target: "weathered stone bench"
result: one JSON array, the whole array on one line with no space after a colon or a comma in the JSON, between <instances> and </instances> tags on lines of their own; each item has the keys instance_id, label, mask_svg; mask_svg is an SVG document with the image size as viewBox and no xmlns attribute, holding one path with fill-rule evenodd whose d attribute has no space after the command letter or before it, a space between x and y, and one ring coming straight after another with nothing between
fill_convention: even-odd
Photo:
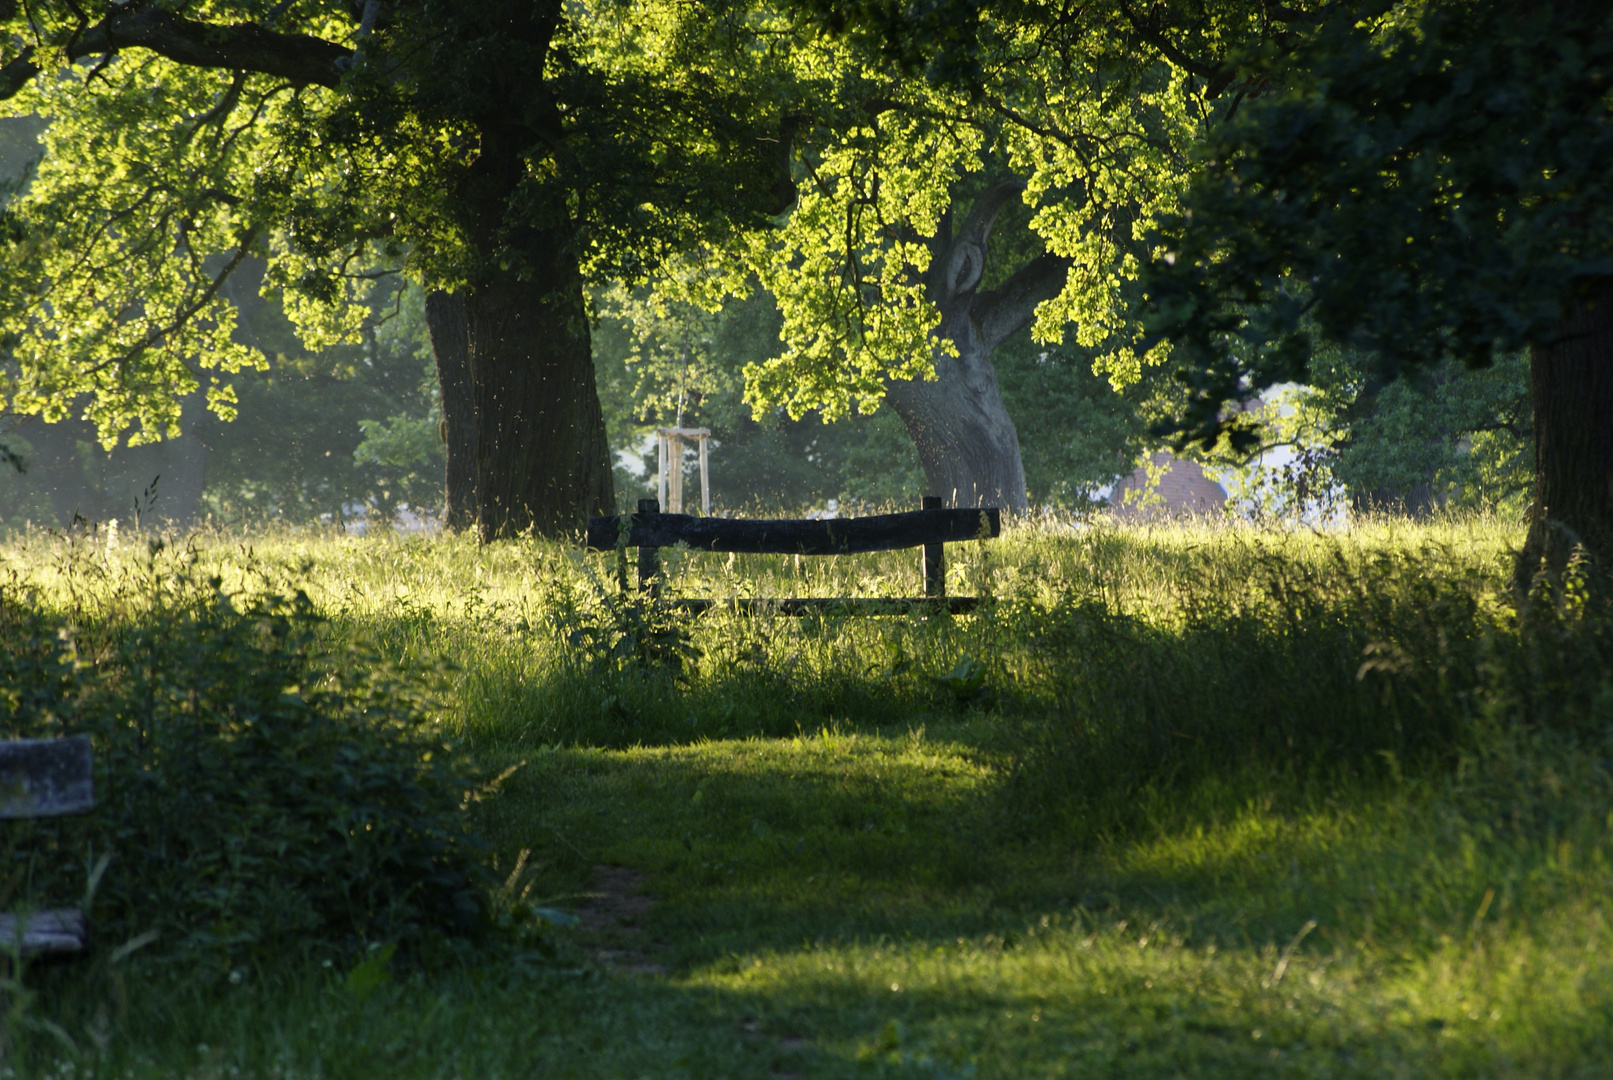
<instances>
[{"instance_id":1,"label":"weathered stone bench","mask_svg":"<svg viewBox=\"0 0 1613 1080\"><path fill-rule=\"evenodd\" d=\"M948 597L945 591L944 544L999 537L1001 527L999 509L947 509L938 497L926 496L920 511L855 518L815 519L734 519L659 513L658 499L641 499L636 514L591 518L585 544L593 551L638 548L638 588L659 597L661 582L659 548L682 544L695 551L759 554L832 555L921 548L920 573L925 596L912 598L670 599L674 607L696 614L718 607L743 613L767 611L785 615L836 613L863 615L901 614L916 610L964 613L978 606L977 597Z\"/></svg>"},{"instance_id":2,"label":"weathered stone bench","mask_svg":"<svg viewBox=\"0 0 1613 1080\"><path fill-rule=\"evenodd\" d=\"M0 740L0 819L18 820L66 816L87 813L95 807L91 740L87 735L64 738ZM0 956L18 948L23 955L80 952L88 939L85 914L77 907L34 911L24 918L8 913L0 914Z\"/></svg>"}]
</instances>

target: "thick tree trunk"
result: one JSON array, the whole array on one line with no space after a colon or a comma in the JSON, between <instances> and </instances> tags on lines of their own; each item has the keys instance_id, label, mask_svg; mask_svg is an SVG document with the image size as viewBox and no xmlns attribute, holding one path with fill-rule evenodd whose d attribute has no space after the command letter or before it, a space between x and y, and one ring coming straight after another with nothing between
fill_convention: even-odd
<instances>
[{"instance_id":1,"label":"thick tree trunk","mask_svg":"<svg viewBox=\"0 0 1613 1080\"><path fill-rule=\"evenodd\" d=\"M949 208L929 245L932 259L925 280L927 294L942 314L934 337L951 341L959 354L955 358L935 350L935 380L886 381L886 400L900 416L915 444L931 491L956 507L995 506L1015 515L1027 509L1026 484L1017 431L1002 402L990 353L1002 342L1029 323L1039 303L1059 293L1067 273L1067 261L1044 254L1019 269L995 290L977 291L985 270L991 231L1003 206L1025 188L1021 181L1004 176L975 199L961 228L953 231L953 212Z\"/></svg>"},{"instance_id":2,"label":"thick tree trunk","mask_svg":"<svg viewBox=\"0 0 1613 1080\"><path fill-rule=\"evenodd\" d=\"M1558 574L1577 548L1592 560L1604 577L1613 566L1613 293L1607 293L1565 319L1554 339L1531 349L1531 386L1536 446L1534 499L1529 518L1529 533L1517 565L1520 585L1527 585L1540 570Z\"/></svg>"},{"instance_id":3,"label":"thick tree trunk","mask_svg":"<svg viewBox=\"0 0 1613 1080\"><path fill-rule=\"evenodd\" d=\"M1023 513L1027 507L1026 481L1016 429L1003 404L990 355L965 311L943 320L938 332L955 343L960 356L950 357L938 352L935 357L936 380L890 381L885 398L902 420L917 449L931 494L939 495L952 507L997 507L1012 513Z\"/></svg>"},{"instance_id":4,"label":"thick tree trunk","mask_svg":"<svg viewBox=\"0 0 1613 1080\"><path fill-rule=\"evenodd\" d=\"M443 437L446 453L445 488L445 527L457 531L472 527L477 521L476 416L468 346L465 304L462 294L437 290L427 296L425 310L440 386L443 410Z\"/></svg>"},{"instance_id":5,"label":"thick tree trunk","mask_svg":"<svg viewBox=\"0 0 1613 1080\"><path fill-rule=\"evenodd\" d=\"M581 530L589 516L614 512L614 498L606 432L595 381L581 278L575 263L558 238L529 250L532 263L525 281L515 271L493 271L467 289L464 301L476 427L477 523L483 542L531 531L543 535L561 535Z\"/></svg>"}]
</instances>

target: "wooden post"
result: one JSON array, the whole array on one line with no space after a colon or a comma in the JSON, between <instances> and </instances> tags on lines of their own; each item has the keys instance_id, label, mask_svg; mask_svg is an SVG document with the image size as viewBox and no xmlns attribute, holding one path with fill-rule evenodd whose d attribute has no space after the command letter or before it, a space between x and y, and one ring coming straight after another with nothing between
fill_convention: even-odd
<instances>
[{"instance_id":1,"label":"wooden post","mask_svg":"<svg viewBox=\"0 0 1613 1080\"><path fill-rule=\"evenodd\" d=\"M658 548L650 546L639 546L638 551L638 577L640 592L648 592L657 598L660 594L660 571L658 555ZM659 514L660 504L657 499L639 499L638 504L638 514L643 515Z\"/></svg>"},{"instance_id":2,"label":"wooden post","mask_svg":"<svg viewBox=\"0 0 1613 1080\"><path fill-rule=\"evenodd\" d=\"M707 449L708 435L699 435L698 440L698 448L699 466L701 481L702 507L702 516L709 517L711 512L710 504L709 477Z\"/></svg>"},{"instance_id":3,"label":"wooden post","mask_svg":"<svg viewBox=\"0 0 1613 1080\"><path fill-rule=\"evenodd\" d=\"M684 447L681 436L674 434L668 436L668 460L669 486L666 500L664 504L667 513L683 514L683 486L682 455Z\"/></svg>"},{"instance_id":4,"label":"wooden post","mask_svg":"<svg viewBox=\"0 0 1613 1080\"><path fill-rule=\"evenodd\" d=\"M945 595L944 543L936 542L923 545L921 557L921 573L924 583L924 596L939 598ZM922 501L922 509L942 509L943 501L939 496L923 496Z\"/></svg>"},{"instance_id":5,"label":"wooden post","mask_svg":"<svg viewBox=\"0 0 1613 1080\"><path fill-rule=\"evenodd\" d=\"M657 510L660 505L667 505L668 494L667 483L668 438L664 431L658 430L657 435L658 461L658 499ZM641 513L643 509L642 499L640 505Z\"/></svg>"}]
</instances>

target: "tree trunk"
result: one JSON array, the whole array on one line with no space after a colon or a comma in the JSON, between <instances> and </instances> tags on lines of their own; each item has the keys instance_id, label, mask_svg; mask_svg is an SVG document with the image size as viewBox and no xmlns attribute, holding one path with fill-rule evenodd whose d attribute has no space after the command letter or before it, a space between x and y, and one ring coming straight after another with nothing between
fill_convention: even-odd
<instances>
[{"instance_id":1,"label":"tree trunk","mask_svg":"<svg viewBox=\"0 0 1613 1080\"><path fill-rule=\"evenodd\" d=\"M425 309L440 385L443 411L442 434L446 452L445 489L445 527L457 531L471 527L477 522L475 405L472 387L464 300L461 294L436 290L427 296Z\"/></svg>"},{"instance_id":2,"label":"tree trunk","mask_svg":"<svg viewBox=\"0 0 1613 1080\"><path fill-rule=\"evenodd\" d=\"M916 447L931 494L939 495L952 507L998 507L1010 513L1023 513L1027 506L1026 484L1017 431L1003 404L989 352L965 311L944 319L937 333L955 342L960 356L935 355L936 380L888 381L886 399L903 422Z\"/></svg>"},{"instance_id":3,"label":"tree trunk","mask_svg":"<svg viewBox=\"0 0 1613 1080\"><path fill-rule=\"evenodd\" d=\"M948 209L929 243L932 261L925 277L926 293L943 316L934 336L953 342L959 356L934 351L935 380L887 380L885 396L913 438L931 492L957 507L995 506L1015 515L1028 509L1025 478L1017 431L1003 404L990 356L997 346L1030 322L1038 304L1060 292L1069 268L1067 260L1044 254L1025 264L995 290L977 291L985 270L991 231L1003 206L1025 189L1022 181L1006 176L993 183L973 201L963 226L954 231L952 209Z\"/></svg>"},{"instance_id":4,"label":"tree trunk","mask_svg":"<svg viewBox=\"0 0 1613 1080\"><path fill-rule=\"evenodd\" d=\"M562 239L549 236L550 243L529 247L530 269L525 280L514 270L491 270L466 290L464 302L475 417L477 523L483 542L531 531L541 535L563 535L583 529L589 516L615 511L606 431L595 382L581 276Z\"/></svg>"},{"instance_id":5,"label":"tree trunk","mask_svg":"<svg viewBox=\"0 0 1613 1080\"><path fill-rule=\"evenodd\" d=\"M1604 574L1613 566L1613 293L1605 293L1564 320L1555 339L1531 348L1531 382L1536 446L1534 499L1529 518L1529 532L1518 562L1519 585L1526 586L1542 568L1549 574L1559 574L1577 548Z\"/></svg>"}]
</instances>

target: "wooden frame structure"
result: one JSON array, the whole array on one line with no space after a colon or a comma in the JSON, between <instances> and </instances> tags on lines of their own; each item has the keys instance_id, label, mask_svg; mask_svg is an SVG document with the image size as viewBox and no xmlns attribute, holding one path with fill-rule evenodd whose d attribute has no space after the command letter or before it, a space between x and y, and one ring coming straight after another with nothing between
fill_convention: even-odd
<instances>
[{"instance_id":1,"label":"wooden frame structure","mask_svg":"<svg viewBox=\"0 0 1613 1080\"><path fill-rule=\"evenodd\" d=\"M771 611L789 616L816 612L854 614L901 614L914 609L963 613L978 606L978 598L945 596L944 544L998 537L1001 529L999 509L946 509L939 497L926 496L919 511L857 518L761 520L712 518L660 513L657 499L641 499L637 514L591 518L587 527L586 544L590 550L617 550L638 548L638 583L640 590L659 597L662 585L658 549L683 544L692 550L742 553L828 555L921 548L920 571L925 596L917 598L808 598L711 600L694 598L670 601L676 608L696 614L718 607L741 612Z\"/></svg>"},{"instance_id":2,"label":"wooden frame structure","mask_svg":"<svg viewBox=\"0 0 1613 1080\"><path fill-rule=\"evenodd\" d=\"M658 444L658 483L659 505L667 507L670 514L682 514L684 510L682 457L685 439L696 439L701 487L702 516L710 517L710 498L708 456L708 442L711 432L706 428L658 427L656 431Z\"/></svg>"}]
</instances>

